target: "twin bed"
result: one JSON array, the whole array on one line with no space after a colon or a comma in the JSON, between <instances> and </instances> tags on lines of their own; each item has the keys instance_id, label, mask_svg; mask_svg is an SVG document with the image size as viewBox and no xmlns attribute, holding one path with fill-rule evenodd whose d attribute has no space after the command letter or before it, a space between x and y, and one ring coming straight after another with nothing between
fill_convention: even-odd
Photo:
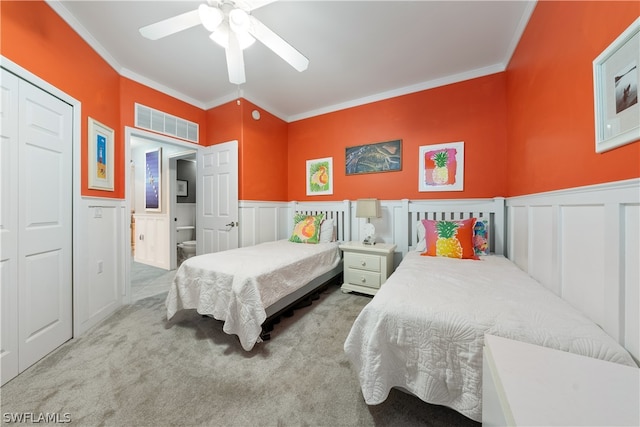
<instances>
[{"instance_id":1,"label":"twin bed","mask_svg":"<svg viewBox=\"0 0 640 427\"><path fill-rule=\"evenodd\" d=\"M301 220L293 226L293 237L304 224L306 218L322 218L309 226L317 232L317 243L301 243L298 238L278 240L241 248L192 257L183 262L177 271L166 300L167 318L171 319L179 309L196 309L199 314L211 316L224 322L224 333L237 335L244 350L248 351L268 337L270 321L318 291L324 285L342 274L342 261L337 239L349 234L348 219L348 205L340 205L331 210L305 210L299 207L294 210Z\"/></svg>"},{"instance_id":2,"label":"twin bed","mask_svg":"<svg viewBox=\"0 0 640 427\"><path fill-rule=\"evenodd\" d=\"M563 300L545 288L504 257L504 199L489 199L476 202L414 203L403 201L401 207L394 207L394 240L405 254L401 263L357 318L344 344L344 349L359 378L366 404L379 404L386 399L391 388L398 388L415 395L426 402L450 407L478 422L482 414L482 354L485 334L490 334L636 367L628 352L598 326ZM350 240L349 223L351 216L348 203L336 204L336 211L322 211L338 229L337 236L316 245L279 241L188 259L180 268L167 298L168 319L179 309L191 308L225 322L224 332L237 335L244 350L250 350L261 340L265 320L290 306L342 272L342 265L338 242ZM424 220L456 222L475 221L480 219L486 233L479 240L474 231L474 241L480 254L469 259L456 259L439 256L421 256L426 249L435 250L434 236L420 227ZM450 233L438 228L439 240L450 238ZM307 215L317 215L320 211L302 211ZM439 249L452 246L439 242Z\"/></svg>"},{"instance_id":3,"label":"twin bed","mask_svg":"<svg viewBox=\"0 0 640 427\"><path fill-rule=\"evenodd\" d=\"M374 405L383 402L394 387L415 395L426 402L450 407L476 421L482 420L482 367L484 336L490 334L636 367L628 352L598 326L563 300L541 285L503 256L504 208L499 201L470 207L466 211L434 210L434 204L410 204L405 210L408 216L410 248L399 266L357 318L344 344L344 349L358 375L366 404ZM465 259L422 255L430 245L433 250L435 234L424 237L417 231L423 220L457 222L478 217L482 222L480 229L488 230L487 239L478 239L483 251L491 247L494 252Z\"/></svg>"}]
</instances>

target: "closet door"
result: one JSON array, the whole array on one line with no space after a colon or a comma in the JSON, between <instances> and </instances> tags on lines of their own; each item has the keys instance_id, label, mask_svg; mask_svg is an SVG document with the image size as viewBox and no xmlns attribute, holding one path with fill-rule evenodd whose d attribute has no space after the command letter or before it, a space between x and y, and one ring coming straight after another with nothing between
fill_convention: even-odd
<instances>
[{"instance_id":1,"label":"closet door","mask_svg":"<svg viewBox=\"0 0 640 427\"><path fill-rule=\"evenodd\" d=\"M4 383L17 375L19 371L18 352L18 218L18 178L18 95L19 79L14 75L2 70L0 82L1 99L0 108L0 248L0 384Z\"/></svg>"},{"instance_id":2,"label":"closet door","mask_svg":"<svg viewBox=\"0 0 640 427\"><path fill-rule=\"evenodd\" d=\"M19 96L19 110L18 209L19 235L18 250L19 364L22 371L72 337L72 197L73 157L72 106L20 79Z\"/></svg>"},{"instance_id":3,"label":"closet door","mask_svg":"<svg viewBox=\"0 0 640 427\"><path fill-rule=\"evenodd\" d=\"M1 381L2 385L72 337L72 134L72 106L2 69L2 96L0 152L0 190L1 194L0 217L0 280Z\"/></svg>"}]
</instances>

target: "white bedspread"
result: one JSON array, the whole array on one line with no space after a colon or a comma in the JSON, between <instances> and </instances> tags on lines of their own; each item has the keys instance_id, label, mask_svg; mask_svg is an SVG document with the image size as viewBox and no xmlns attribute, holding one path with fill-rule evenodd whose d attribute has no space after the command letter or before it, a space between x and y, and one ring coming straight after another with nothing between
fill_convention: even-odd
<instances>
[{"instance_id":1,"label":"white bedspread","mask_svg":"<svg viewBox=\"0 0 640 427\"><path fill-rule=\"evenodd\" d=\"M337 242L313 244L292 243L286 240L281 240L241 248L193 257L182 263L176 274L166 300L167 318L171 319L179 309L196 309L198 313L211 316L224 322L223 332L238 335L243 348L248 351L260 340L261 326L266 318L265 309L283 297L302 287L313 279L336 267L340 261L340 254Z\"/></svg>"},{"instance_id":2,"label":"white bedspread","mask_svg":"<svg viewBox=\"0 0 640 427\"><path fill-rule=\"evenodd\" d=\"M429 403L448 406L476 421L481 421L482 401L482 353L485 333L491 334L632 366L636 366L628 352L596 325L554 294L536 282L514 264L502 256L488 256L479 261L419 256L419 252L410 252L397 269L357 318L344 345L345 352L357 371L366 404L378 404L384 401L392 387L403 388Z\"/></svg>"}]
</instances>

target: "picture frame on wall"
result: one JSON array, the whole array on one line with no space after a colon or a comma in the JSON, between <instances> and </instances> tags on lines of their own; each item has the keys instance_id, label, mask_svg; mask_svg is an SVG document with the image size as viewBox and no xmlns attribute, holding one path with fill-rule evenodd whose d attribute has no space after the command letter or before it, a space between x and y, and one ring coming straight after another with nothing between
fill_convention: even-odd
<instances>
[{"instance_id":1,"label":"picture frame on wall","mask_svg":"<svg viewBox=\"0 0 640 427\"><path fill-rule=\"evenodd\" d=\"M97 190L108 191L114 191L114 130L110 128L90 117L89 116L88 121L88 188Z\"/></svg>"},{"instance_id":2,"label":"picture frame on wall","mask_svg":"<svg viewBox=\"0 0 640 427\"><path fill-rule=\"evenodd\" d=\"M593 61L595 125L595 152L601 153L640 139L640 105L638 101L638 87L640 79L640 18L638 18Z\"/></svg>"},{"instance_id":3,"label":"picture frame on wall","mask_svg":"<svg viewBox=\"0 0 640 427\"><path fill-rule=\"evenodd\" d=\"M162 191L162 148L156 148L158 149L150 150L145 152L145 209L149 211L161 211Z\"/></svg>"},{"instance_id":4,"label":"picture frame on wall","mask_svg":"<svg viewBox=\"0 0 640 427\"><path fill-rule=\"evenodd\" d=\"M399 171L402 170L402 139L390 141L347 147L345 151L345 171L346 175Z\"/></svg>"},{"instance_id":5,"label":"picture frame on wall","mask_svg":"<svg viewBox=\"0 0 640 427\"><path fill-rule=\"evenodd\" d=\"M176 193L178 197L187 197L188 195L188 181L184 180L177 180L176 183Z\"/></svg>"},{"instance_id":6,"label":"picture frame on wall","mask_svg":"<svg viewBox=\"0 0 640 427\"><path fill-rule=\"evenodd\" d=\"M319 195L329 195L333 194L333 157L328 157L326 158L321 158L306 161L306 194L310 196Z\"/></svg>"},{"instance_id":7,"label":"picture frame on wall","mask_svg":"<svg viewBox=\"0 0 640 427\"><path fill-rule=\"evenodd\" d=\"M450 143L436 144L419 147L419 192L442 191L462 191L464 187L464 142L452 142Z\"/></svg>"}]
</instances>

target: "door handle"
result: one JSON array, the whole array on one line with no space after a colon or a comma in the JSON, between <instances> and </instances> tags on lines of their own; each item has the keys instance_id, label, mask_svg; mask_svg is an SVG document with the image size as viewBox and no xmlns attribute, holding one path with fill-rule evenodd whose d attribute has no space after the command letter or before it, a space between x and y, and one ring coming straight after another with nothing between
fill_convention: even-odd
<instances>
[{"instance_id":1,"label":"door handle","mask_svg":"<svg viewBox=\"0 0 640 427\"><path fill-rule=\"evenodd\" d=\"M233 227L238 225L238 222L233 222L233 221L228 224L225 224L225 226L229 227Z\"/></svg>"}]
</instances>

